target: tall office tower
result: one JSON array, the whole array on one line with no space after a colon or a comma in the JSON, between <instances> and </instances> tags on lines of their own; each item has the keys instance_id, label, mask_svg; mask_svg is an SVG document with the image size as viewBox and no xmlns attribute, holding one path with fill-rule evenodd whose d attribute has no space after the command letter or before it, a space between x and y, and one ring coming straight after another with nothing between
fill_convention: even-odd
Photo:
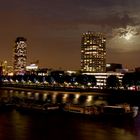
<instances>
[{"instance_id":1,"label":"tall office tower","mask_svg":"<svg viewBox=\"0 0 140 140\"><path fill-rule=\"evenodd\" d=\"M95 33L95 32L88 31L88 32L83 34L82 36L81 45L81 71L84 72L88 72L99 73L106 72L106 40L103 34L99 33Z\"/></svg>"},{"instance_id":2,"label":"tall office tower","mask_svg":"<svg viewBox=\"0 0 140 140\"><path fill-rule=\"evenodd\" d=\"M27 46L26 42L27 40L25 38L21 37L17 37L15 42L14 51L14 57L13 55L14 61L13 67L14 69L14 74L21 75L23 75L25 73L26 67L27 53Z\"/></svg>"}]
</instances>

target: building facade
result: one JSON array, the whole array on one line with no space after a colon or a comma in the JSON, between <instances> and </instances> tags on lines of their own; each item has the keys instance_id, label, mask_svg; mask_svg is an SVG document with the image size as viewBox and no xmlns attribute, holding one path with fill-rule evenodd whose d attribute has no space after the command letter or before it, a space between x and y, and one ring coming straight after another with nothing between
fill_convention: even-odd
<instances>
[{"instance_id":1,"label":"building facade","mask_svg":"<svg viewBox=\"0 0 140 140\"><path fill-rule=\"evenodd\" d=\"M107 78L112 75L114 75L119 79L120 85L120 89L122 84L122 79L124 75L125 74L123 74L119 72L109 72L107 73L84 73L82 74L90 75L94 75L96 79L97 82L95 87L93 88L98 88L103 89L101 88L106 88L106 86Z\"/></svg>"},{"instance_id":2,"label":"building facade","mask_svg":"<svg viewBox=\"0 0 140 140\"><path fill-rule=\"evenodd\" d=\"M26 41L28 41L23 37L17 37L16 42L15 40L14 53L13 60L14 58L13 62L14 60L13 64L14 74L21 75L23 75L25 73L26 69L27 52L27 45Z\"/></svg>"},{"instance_id":3,"label":"building facade","mask_svg":"<svg viewBox=\"0 0 140 140\"><path fill-rule=\"evenodd\" d=\"M89 31L88 32L83 34L82 36L81 43L81 71L84 72L100 73L101 71L101 73L106 72L106 39L104 35L100 33L97 33Z\"/></svg>"}]
</instances>

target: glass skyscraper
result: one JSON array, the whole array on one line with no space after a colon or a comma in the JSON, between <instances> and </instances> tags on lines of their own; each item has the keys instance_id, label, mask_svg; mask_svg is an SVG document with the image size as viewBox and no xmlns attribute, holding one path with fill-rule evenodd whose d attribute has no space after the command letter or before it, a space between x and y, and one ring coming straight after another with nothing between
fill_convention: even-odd
<instances>
[{"instance_id":1,"label":"glass skyscraper","mask_svg":"<svg viewBox=\"0 0 140 140\"><path fill-rule=\"evenodd\" d=\"M14 62L13 66L14 70L14 74L23 75L25 72L26 67L27 53L27 45L26 41L28 41L23 37L17 37L15 43L14 50L14 54L13 58L14 58L13 62L14 60L13 64Z\"/></svg>"},{"instance_id":2,"label":"glass skyscraper","mask_svg":"<svg viewBox=\"0 0 140 140\"><path fill-rule=\"evenodd\" d=\"M83 33L81 41L81 70L82 72L86 72L101 73L106 72L106 40L105 36L101 33L97 33L89 31L87 33Z\"/></svg>"}]
</instances>

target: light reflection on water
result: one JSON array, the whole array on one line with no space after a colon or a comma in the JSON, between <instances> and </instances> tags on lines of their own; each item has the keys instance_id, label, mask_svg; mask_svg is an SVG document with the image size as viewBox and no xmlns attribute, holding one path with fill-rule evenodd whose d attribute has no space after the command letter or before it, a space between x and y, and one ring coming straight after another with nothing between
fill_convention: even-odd
<instances>
[{"instance_id":1,"label":"light reflection on water","mask_svg":"<svg viewBox=\"0 0 140 140\"><path fill-rule=\"evenodd\" d=\"M136 140L140 139L140 115L135 121L129 122L130 121L121 123L123 122L107 121L97 121L89 119L87 119L75 116L70 116L62 114L51 115L27 114L23 114L18 112L14 110L15 111L0 113L0 140L27 140L31 139L36 140L41 139L41 140L45 139L58 140L56 139L63 140L78 140L76 139L83 140L110 140L108 139L115 140Z\"/></svg>"},{"instance_id":2,"label":"light reflection on water","mask_svg":"<svg viewBox=\"0 0 140 140\"><path fill-rule=\"evenodd\" d=\"M64 92L63 93L61 92L46 91L44 92L31 91L9 90L0 90L1 94L0 95L0 99L4 98L2 97L7 97L7 99L11 99L15 98L22 99L30 99L38 101L36 100L38 100L46 102L59 103L65 103L69 102L74 104L78 104L78 103L86 105L91 105L96 104L96 105L104 103L105 104L106 104L106 100L102 97L95 95L97 96L91 95L81 95L80 91L79 93L73 92L72 93Z\"/></svg>"},{"instance_id":3,"label":"light reflection on water","mask_svg":"<svg viewBox=\"0 0 140 140\"><path fill-rule=\"evenodd\" d=\"M4 112L0 111L0 140L32 140L30 139L37 140L73 140L139 140L140 138L140 115L134 120L110 120L102 121L104 120L97 121L79 116L73 115L68 115L60 113L61 114L47 114L49 115L37 114L25 113L25 114L17 112L18 111L14 110L9 112ZM14 97L14 96L22 98L32 98L36 99L36 100L40 98L44 101L44 100L49 98L49 100L51 100L50 93L45 92L43 97L38 95L40 94L35 94L38 92L32 92L28 94L28 92L18 91L15 92L10 90L5 92L6 91L1 90L0 93L0 98L5 96L8 98ZM53 102L58 100L58 99L63 102L74 101L75 103L77 99L81 97L77 96L76 100L73 95L63 94L65 95L57 99L53 99L56 98L57 94L56 93L51 97ZM86 100L89 102L95 102L100 103L101 101L106 102L106 100L102 97L95 97L89 96L89 97L81 99L80 98L81 102L86 102Z\"/></svg>"}]
</instances>

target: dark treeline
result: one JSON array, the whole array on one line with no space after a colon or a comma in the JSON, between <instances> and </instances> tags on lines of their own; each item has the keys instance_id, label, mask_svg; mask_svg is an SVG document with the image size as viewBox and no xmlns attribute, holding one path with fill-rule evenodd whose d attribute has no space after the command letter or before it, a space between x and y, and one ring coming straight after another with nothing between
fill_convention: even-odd
<instances>
[{"instance_id":1,"label":"dark treeline","mask_svg":"<svg viewBox=\"0 0 140 140\"><path fill-rule=\"evenodd\" d=\"M46 86L65 87L73 87L87 88L96 87L97 85L97 80L94 75L84 75L80 73L74 74L69 75L63 72L52 72L48 75L42 76L43 75L31 74L20 75L6 76L1 76L1 82L5 84L7 83L10 84L23 84L21 85L27 84L42 85ZM140 84L140 73L138 72L135 72L131 73L125 73L122 79L119 79L116 75L112 75L108 76L105 82L106 82L103 86L104 89L118 89L122 88L127 90L128 89L132 88L132 90L139 90Z\"/></svg>"}]
</instances>

